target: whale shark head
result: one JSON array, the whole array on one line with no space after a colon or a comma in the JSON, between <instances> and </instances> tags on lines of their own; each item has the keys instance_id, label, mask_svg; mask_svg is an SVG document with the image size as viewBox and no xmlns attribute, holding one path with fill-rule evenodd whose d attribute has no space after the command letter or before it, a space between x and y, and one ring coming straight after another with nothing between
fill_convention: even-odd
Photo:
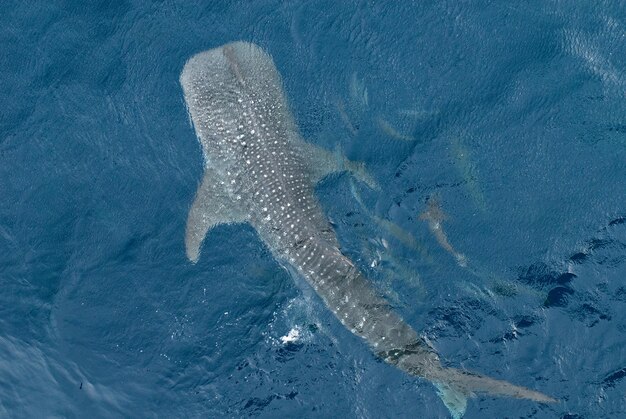
<instances>
[{"instance_id":1,"label":"whale shark head","mask_svg":"<svg viewBox=\"0 0 626 419\"><path fill-rule=\"evenodd\" d=\"M297 135L297 129L290 112L283 89L281 77L277 71L270 56L256 45L239 41L214 49L199 53L190 58L183 68L180 78L189 112L204 151L204 157L218 166L234 157L241 156L246 149L251 154L251 147L270 146L269 138L278 139ZM233 164L242 164L240 160Z\"/></svg>"}]
</instances>

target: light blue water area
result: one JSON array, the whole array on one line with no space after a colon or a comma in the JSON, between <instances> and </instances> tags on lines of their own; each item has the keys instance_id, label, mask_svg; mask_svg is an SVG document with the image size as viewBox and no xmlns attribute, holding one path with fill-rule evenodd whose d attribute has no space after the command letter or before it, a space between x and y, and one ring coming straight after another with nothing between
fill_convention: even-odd
<instances>
[{"instance_id":1,"label":"light blue water area","mask_svg":"<svg viewBox=\"0 0 626 419\"><path fill-rule=\"evenodd\" d=\"M186 60L194 53L240 39L257 43L274 56L300 130L309 141L361 161L382 187L377 192L343 174L323 181L316 191L345 251L409 323L431 341L445 363L536 389L560 400L555 404L483 397L471 400L465 417L575 418L626 417L626 4L622 1L447 2L297 1L3 1L0 16L0 400L0 417L449 417L431 384L408 376L378 360L361 340L345 330L301 279L281 268L250 226L220 226L208 234L197 266L186 261L183 241L186 217L202 173L202 153L188 118L178 77ZM438 200L450 249L445 249L422 218L428 199ZM300 339L285 345L280 338L297 329ZM458 265L454 253L467 257L467 268Z\"/></svg>"}]
</instances>

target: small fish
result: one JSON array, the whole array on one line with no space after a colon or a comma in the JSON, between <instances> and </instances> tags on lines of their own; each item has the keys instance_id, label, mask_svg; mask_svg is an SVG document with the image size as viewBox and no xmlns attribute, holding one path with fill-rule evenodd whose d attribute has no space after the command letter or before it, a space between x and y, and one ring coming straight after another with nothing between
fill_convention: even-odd
<instances>
[{"instance_id":1,"label":"small fish","mask_svg":"<svg viewBox=\"0 0 626 419\"><path fill-rule=\"evenodd\" d=\"M436 111L431 111L416 109L398 109L398 115L408 117L412 119L419 120L429 118L434 116L439 113Z\"/></svg>"},{"instance_id":2,"label":"small fish","mask_svg":"<svg viewBox=\"0 0 626 419\"><path fill-rule=\"evenodd\" d=\"M418 217L422 220L427 222L430 230L442 248L443 248L452 255L461 267L467 267L467 257L454 249L452 245L451 245L443 228L442 223L447 217L442 209L438 197L430 197L427 202L427 209Z\"/></svg>"},{"instance_id":3,"label":"small fish","mask_svg":"<svg viewBox=\"0 0 626 419\"><path fill-rule=\"evenodd\" d=\"M404 134L400 132L395 128L386 120L380 116L376 116L376 122L380 130L387 135L392 138L402 141L411 142L415 141L415 138L409 135Z\"/></svg>"},{"instance_id":4,"label":"small fish","mask_svg":"<svg viewBox=\"0 0 626 419\"><path fill-rule=\"evenodd\" d=\"M349 90L350 88L350 97L352 102L358 105L362 108L368 107L369 103L368 90L363 80L359 78L356 72L353 73L350 80Z\"/></svg>"},{"instance_id":5,"label":"small fish","mask_svg":"<svg viewBox=\"0 0 626 419\"><path fill-rule=\"evenodd\" d=\"M335 106L339 114L342 121L351 134L355 136L358 134L358 127L352 121L346 110L345 104L342 99L337 99L335 102Z\"/></svg>"},{"instance_id":6,"label":"small fish","mask_svg":"<svg viewBox=\"0 0 626 419\"><path fill-rule=\"evenodd\" d=\"M414 236L407 232L395 223L389 220L379 217L368 210L357 191L356 186L351 178L350 185L351 193L365 214L377 224L382 229L389 233L397 240L405 246L421 255L421 257L429 263L432 263L432 258L429 254L425 246L416 240ZM386 241L383 240L384 247L388 248Z\"/></svg>"},{"instance_id":7,"label":"small fish","mask_svg":"<svg viewBox=\"0 0 626 419\"><path fill-rule=\"evenodd\" d=\"M473 160L470 151L463 143L459 135L455 135L450 138L450 145L453 158L458 171L462 177L471 198L475 205L483 214L487 212L487 204L480 185L478 169Z\"/></svg>"}]
</instances>

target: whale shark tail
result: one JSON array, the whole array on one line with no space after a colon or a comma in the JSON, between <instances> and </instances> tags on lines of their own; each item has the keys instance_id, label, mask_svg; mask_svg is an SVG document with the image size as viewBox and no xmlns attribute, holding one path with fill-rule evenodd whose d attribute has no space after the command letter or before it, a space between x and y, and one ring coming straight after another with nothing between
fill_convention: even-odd
<instances>
[{"instance_id":1,"label":"whale shark tail","mask_svg":"<svg viewBox=\"0 0 626 419\"><path fill-rule=\"evenodd\" d=\"M454 419L459 419L464 415L469 398L481 395L496 397L507 397L530 400L542 403L553 403L558 401L542 393L501 380L454 368L448 368L441 365L438 355L425 339L421 339L402 348L379 352L378 355L387 362L411 375L423 378L431 382L436 387L440 397Z\"/></svg>"},{"instance_id":2,"label":"whale shark tail","mask_svg":"<svg viewBox=\"0 0 626 419\"><path fill-rule=\"evenodd\" d=\"M453 368L442 368L430 378L437 389L439 395L454 419L460 419L465 412L467 405L467 400L471 397L481 394L500 397L508 397L531 400L543 403L553 403L558 401L544 394L519 386L514 385L508 382Z\"/></svg>"}]
</instances>

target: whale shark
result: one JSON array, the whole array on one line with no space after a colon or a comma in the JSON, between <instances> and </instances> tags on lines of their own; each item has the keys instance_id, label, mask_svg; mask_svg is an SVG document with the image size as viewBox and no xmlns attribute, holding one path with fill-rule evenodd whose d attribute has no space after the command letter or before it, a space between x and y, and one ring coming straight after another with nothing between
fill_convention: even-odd
<instances>
[{"instance_id":1,"label":"whale shark","mask_svg":"<svg viewBox=\"0 0 626 419\"><path fill-rule=\"evenodd\" d=\"M378 293L351 260L343 254L333 229L315 195L315 184L331 173L346 171L373 185L362 164L349 161L304 140L291 113L280 75L270 55L255 44L238 41L196 54L187 61L179 78L188 112L203 152L204 174L188 215L185 237L186 255L195 264L200 256L202 242L210 229L221 224L246 223L251 225L279 263L306 280L332 313L347 329L364 340L379 358L409 374L432 382L444 403L454 418L460 418L465 412L468 398L480 394L528 399L545 403L556 400L539 392L467 371L444 366L434 348L394 311L385 298Z\"/></svg>"}]
</instances>

